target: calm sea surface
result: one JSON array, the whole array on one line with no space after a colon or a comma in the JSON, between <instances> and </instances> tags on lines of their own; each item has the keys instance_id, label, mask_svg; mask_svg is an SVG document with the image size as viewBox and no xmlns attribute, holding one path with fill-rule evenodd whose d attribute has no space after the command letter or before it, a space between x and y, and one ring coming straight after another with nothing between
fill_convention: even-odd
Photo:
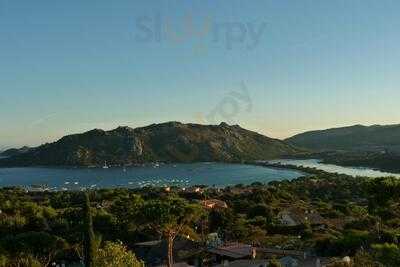
<instances>
[{"instance_id":1,"label":"calm sea surface","mask_svg":"<svg viewBox=\"0 0 400 267\"><path fill-rule=\"evenodd\" d=\"M305 160L297 159L282 159L278 160L273 160L268 162L273 163L277 163L299 166L314 168L322 170L327 172L344 174L353 176L376 177L387 177L391 176L400 177L400 174L389 173L376 170L370 168L358 167L345 167L329 164L321 163L321 160L315 159L303 159Z\"/></svg>"},{"instance_id":2,"label":"calm sea surface","mask_svg":"<svg viewBox=\"0 0 400 267\"><path fill-rule=\"evenodd\" d=\"M158 167L151 166L122 168L123 167L105 169L97 168L0 168L0 187L9 186L21 186L28 187L40 185L45 185L54 190L65 190L87 188L139 187L151 185L156 186L175 185L184 187L199 184L221 187L238 184L249 184L256 181L264 183L276 180L292 179L305 175L298 171L269 168L258 166L235 164L211 163L196 163L194 164L161 165Z\"/></svg>"}]
</instances>

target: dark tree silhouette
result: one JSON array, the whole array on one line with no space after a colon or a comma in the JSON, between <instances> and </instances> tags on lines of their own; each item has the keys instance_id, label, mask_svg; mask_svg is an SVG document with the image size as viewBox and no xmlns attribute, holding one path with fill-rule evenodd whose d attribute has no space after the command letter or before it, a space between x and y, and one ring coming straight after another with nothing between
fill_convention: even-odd
<instances>
[{"instance_id":1,"label":"dark tree silhouette","mask_svg":"<svg viewBox=\"0 0 400 267\"><path fill-rule=\"evenodd\" d=\"M93 267L95 266L94 261L97 249L96 241L95 236L93 229L93 225L92 216L90 208L90 201L89 194L85 192L85 202L83 207L84 217L84 259L85 267Z\"/></svg>"}]
</instances>

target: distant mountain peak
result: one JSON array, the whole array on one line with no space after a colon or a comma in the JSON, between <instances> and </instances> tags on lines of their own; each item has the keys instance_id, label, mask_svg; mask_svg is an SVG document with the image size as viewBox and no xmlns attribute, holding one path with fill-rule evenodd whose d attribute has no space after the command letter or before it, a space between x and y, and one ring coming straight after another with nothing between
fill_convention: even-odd
<instances>
[{"instance_id":1,"label":"distant mountain peak","mask_svg":"<svg viewBox=\"0 0 400 267\"><path fill-rule=\"evenodd\" d=\"M126 126L120 126L115 129L110 131L111 132L119 132L123 133L130 132L134 131L134 129L130 127Z\"/></svg>"}]
</instances>

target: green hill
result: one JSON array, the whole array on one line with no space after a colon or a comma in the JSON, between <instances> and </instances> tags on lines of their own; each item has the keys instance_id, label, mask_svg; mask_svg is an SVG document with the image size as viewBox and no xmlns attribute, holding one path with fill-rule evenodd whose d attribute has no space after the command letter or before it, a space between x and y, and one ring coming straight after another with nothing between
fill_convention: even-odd
<instances>
[{"instance_id":1,"label":"green hill","mask_svg":"<svg viewBox=\"0 0 400 267\"><path fill-rule=\"evenodd\" d=\"M18 154L8 158L0 160L0 166L16 166L61 165L80 166L103 165L106 160L108 164L114 165L131 164L160 161L165 162L184 162L207 161L234 162L246 160L265 160L298 153L299 149L287 144L280 140L269 138L258 133L246 130L237 125L231 126L225 123L217 125L184 124L177 122L171 122L160 124L155 124L145 127L133 129L128 127L120 127L114 130L106 131L96 129L85 133L66 136L56 142L29 149L26 153Z\"/></svg>"},{"instance_id":2,"label":"green hill","mask_svg":"<svg viewBox=\"0 0 400 267\"><path fill-rule=\"evenodd\" d=\"M336 128L326 130L305 132L306 133L299 134L285 140L287 142L293 145L309 149L321 151L332 150L357 151L363 151L378 152L383 151L400 152L400 124L396 125L392 125L380 126L382 125L367 126L357 125L348 127Z\"/></svg>"}]
</instances>

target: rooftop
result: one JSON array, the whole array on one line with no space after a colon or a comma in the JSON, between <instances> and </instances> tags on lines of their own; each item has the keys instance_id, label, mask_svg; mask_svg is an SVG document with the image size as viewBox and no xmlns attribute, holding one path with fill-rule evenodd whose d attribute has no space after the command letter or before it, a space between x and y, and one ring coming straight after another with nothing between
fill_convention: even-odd
<instances>
[{"instance_id":1,"label":"rooftop","mask_svg":"<svg viewBox=\"0 0 400 267\"><path fill-rule=\"evenodd\" d=\"M250 245L243 244L239 243L235 243L233 244L221 246L217 248L212 248L208 250L211 253L221 256L225 256L234 259L239 259L251 256L253 247Z\"/></svg>"},{"instance_id":2,"label":"rooftop","mask_svg":"<svg viewBox=\"0 0 400 267\"><path fill-rule=\"evenodd\" d=\"M228 206L226 202L216 199L209 199L211 200L206 200L202 201L203 206L209 209L223 209L228 208Z\"/></svg>"},{"instance_id":3,"label":"rooftop","mask_svg":"<svg viewBox=\"0 0 400 267\"><path fill-rule=\"evenodd\" d=\"M229 262L229 264L225 263L214 266L217 267L223 267L227 266L232 267L254 267L267 266L268 262L268 260L237 260L235 261Z\"/></svg>"}]
</instances>

